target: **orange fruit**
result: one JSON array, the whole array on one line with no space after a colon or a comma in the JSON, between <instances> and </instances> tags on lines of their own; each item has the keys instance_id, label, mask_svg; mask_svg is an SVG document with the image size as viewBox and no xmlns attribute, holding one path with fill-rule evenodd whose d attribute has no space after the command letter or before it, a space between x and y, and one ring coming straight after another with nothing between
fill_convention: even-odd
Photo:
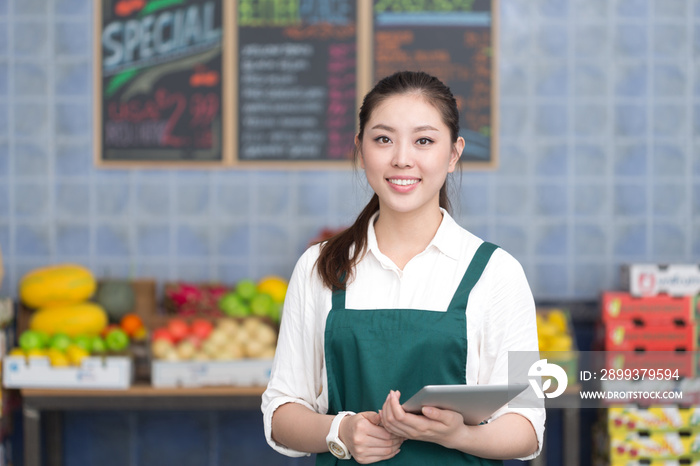
<instances>
[{"instance_id":1,"label":"orange fruit","mask_svg":"<svg viewBox=\"0 0 700 466\"><path fill-rule=\"evenodd\" d=\"M120 323L121 328L127 335L132 336L145 327L142 320L137 314L130 313L123 316Z\"/></svg>"}]
</instances>

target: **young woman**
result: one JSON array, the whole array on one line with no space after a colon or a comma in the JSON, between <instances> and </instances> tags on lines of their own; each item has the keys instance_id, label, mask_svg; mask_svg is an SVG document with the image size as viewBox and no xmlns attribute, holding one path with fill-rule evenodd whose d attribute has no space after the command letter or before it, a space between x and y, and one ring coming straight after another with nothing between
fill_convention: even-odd
<instances>
[{"instance_id":1,"label":"young woman","mask_svg":"<svg viewBox=\"0 0 700 466\"><path fill-rule=\"evenodd\" d=\"M362 464L375 463L405 465L491 464L493 460L534 457L540 452L544 427L544 409L500 409L482 426L466 426L458 412L424 407L422 414L405 413L400 404L427 384L507 384L507 351L537 351L535 306L523 269L512 256L461 228L449 215L446 188L447 174L453 172L466 142L458 134L458 110L450 90L437 79L421 72L399 72L380 81L365 97L359 116L359 132L355 137L356 155L375 194L350 228L327 241L308 249L296 264L288 290L272 374L262 404L266 439L275 450L293 457L317 452L317 464L336 464L339 458Z\"/></svg>"}]
</instances>

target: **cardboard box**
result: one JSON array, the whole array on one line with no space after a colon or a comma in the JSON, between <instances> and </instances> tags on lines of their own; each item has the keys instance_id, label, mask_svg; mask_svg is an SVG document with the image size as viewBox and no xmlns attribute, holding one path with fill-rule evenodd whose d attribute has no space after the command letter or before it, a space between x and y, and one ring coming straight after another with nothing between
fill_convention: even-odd
<instances>
[{"instance_id":1,"label":"cardboard box","mask_svg":"<svg viewBox=\"0 0 700 466\"><path fill-rule=\"evenodd\" d=\"M690 323L695 321L695 314L692 296L676 297L665 295L642 297L636 297L629 293L623 292L603 292L601 302L603 322L616 322L622 320L634 320L648 324L663 323L667 324L678 323Z\"/></svg>"},{"instance_id":2,"label":"cardboard box","mask_svg":"<svg viewBox=\"0 0 700 466\"><path fill-rule=\"evenodd\" d=\"M103 374L99 368L94 368L91 362L87 367L88 371L79 372L75 375L67 375L66 368L59 368L53 369L63 371L56 373L45 370L33 370L29 376L25 369L18 368L22 374L23 380L32 380L32 384L25 387L58 388L123 388L119 386L94 386L90 385L88 374L96 373ZM156 311L156 283L154 279L136 279L130 281L135 297L134 307L129 311L140 316L146 326ZM105 359L110 362L110 367L116 367L121 364L121 360L128 359L130 376L127 387L131 385L135 376L140 380L148 380L150 376L150 362L147 357L149 351L136 351L138 344L132 341L131 357L121 356L110 356ZM20 301L17 307L17 339L24 330L29 329L29 323L32 315L35 310L26 306ZM53 377L59 377L67 386L59 385L51 386ZM71 385L73 380L84 380L86 384L84 387ZM100 380L106 380L112 375L100 375ZM31 365L41 364L32 359ZM89 358L89 360L97 360L101 362L101 358ZM46 380L41 381L39 377L46 377ZM111 373L111 370L106 370L107 374ZM3 372L8 370L3 366Z\"/></svg>"},{"instance_id":3,"label":"cardboard box","mask_svg":"<svg viewBox=\"0 0 700 466\"><path fill-rule=\"evenodd\" d=\"M229 385L236 386L266 386L269 380L272 364L272 359L243 359L234 361L181 361L175 362L156 360L152 362L151 379L153 387L196 387Z\"/></svg>"},{"instance_id":4,"label":"cardboard box","mask_svg":"<svg viewBox=\"0 0 700 466\"><path fill-rule=\"evenodd\" d=\"M607 466L700 466L700 457L694 456L685 456L672 459L654 459L644 458L632 460L627 458L617 458L611 463L601 463Z\"/></svg>"},{"instance_id":5,"label":"cardboard box","mask_svg":"<svg viewBox=\"0 0 700 466\"><path fill-rule=\"evenodd\" d=\"M616 321L604 323L604 343L606 351L635 351L639 350L648 351L692 351L696 349L697 335L696 325L637 325L631 321Z\"/></svg>"},{"instance_id":6,"label":"cardboard box","mask_svg":"<svg viewBox=\"0 0 700 466\"><path fill-rule=\"evenodd\" d=\"M686 431L664 432L635 432L613 431L610 434L610 458L612 465L617 461L628 459L637 460L643 458L651 460L670 459L676 459L683 456L697 455L700 442L700 432Z\"/></svg>"},{"instance_id":7,"label":"cardboard box","mask_svg":"<svg viewBox=\"0 0 700 466\"><path fill-rule=\"evenodd\" d=\"M651 406L647 408L641 408L634 405L628 406L612 406L607 409L608 428L610 432L619 430L626 431L639 431L660 432L686 430L694 431L700 428L700 407L696 406L688 407L680 407L675 405L659 406Z\"/></svg>"},{"instance_id":8,"label":"cardboard box","mask_svg":"<svg viewBox=\"0 0 700 466\"><path fill-rule=\"evenodd\" d=\"M82 389L126 389L131 386L133 379L133 368L131 358L118 356L105 358L93 357L85 358L80 367L52 367L48 359L44 357L35 357L27 359L22 356L8 356L3 361L3 385L8 388L41 388Z\"/></svg>"},{"instance_id":9,"label":"cardboard box","mask_svg":"<svg viewBox=\"0 0 700 466\"><path fill-rule=\"evenodd\" d=\"M663 293L675 296L692 296L700 293L700 264L632 264L621 266L621 281L623 288L636 296L652 296Z\"/></svg>"}]
</instances>

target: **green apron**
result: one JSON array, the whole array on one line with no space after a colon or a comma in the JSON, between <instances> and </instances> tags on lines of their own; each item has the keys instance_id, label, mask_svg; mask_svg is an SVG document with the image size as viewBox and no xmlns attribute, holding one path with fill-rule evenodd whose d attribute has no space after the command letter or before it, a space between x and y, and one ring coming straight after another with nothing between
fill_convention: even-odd
<instances>
[{"instance_id":1,"label":"green apron","mask_svg":"<svg viewBox=\"0 0 700 466\"><path fill-rule=\"evenodd\" d=\"M467 335L465 313L469 295L497 246L484 242L478 249L458 287L446 312L406 309L355 310L345 308L345 290L334 290L332 297L332 308L328 315L325 330L325 354L328 378L329 415L342 411L377 411L381 408L390 390L399 390L404 401L425 385L434 384L466 384ZM407 466L412 465L499 465L501 461L486 460L429 442L406 440L401 447L401 452L392 459L378 463ZM329 453L317 454L316 465L357 464L354 460L339 460Z\"/></svg>"}]
</instances>

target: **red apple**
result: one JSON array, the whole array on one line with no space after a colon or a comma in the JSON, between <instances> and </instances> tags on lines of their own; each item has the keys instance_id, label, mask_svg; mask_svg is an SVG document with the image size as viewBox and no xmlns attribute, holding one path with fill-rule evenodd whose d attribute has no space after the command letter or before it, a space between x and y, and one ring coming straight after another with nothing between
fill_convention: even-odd
<instances>
[{"instance_id":1,"label":"red apple","mask_svg":"<svg viewBox=\"0 0 700 466\"><path fill-rule=\"evenodd\" d=\"M154 342L158 340L167 340L170 344L174 343L174 339L167 328L162 327L154 330L152 333L151 337Z\"/></svg>"},{"instance_id":2,"label":"red apple","mask_svg":"<svg viewBox=\"0 0 700 466\"><path fill-rule=\"evenodd\" d=\"M210 321L203 319L194 319L191 324L191 333L200 340L206 340L213 329L213 325Z\"/></svg>"},{"instance_id":3,"label":"red apple","mask_svg":"<svg viewBox=\"0 0 700 466\"><path fill-rule=\"evenodd\" d=\"M186 337L190 334L190 330L189 326L186 321L178 318L173 318L168 321L167 328L169 332L173 338L175 342L178 342Z\"/></svg>"}]
</instances>

